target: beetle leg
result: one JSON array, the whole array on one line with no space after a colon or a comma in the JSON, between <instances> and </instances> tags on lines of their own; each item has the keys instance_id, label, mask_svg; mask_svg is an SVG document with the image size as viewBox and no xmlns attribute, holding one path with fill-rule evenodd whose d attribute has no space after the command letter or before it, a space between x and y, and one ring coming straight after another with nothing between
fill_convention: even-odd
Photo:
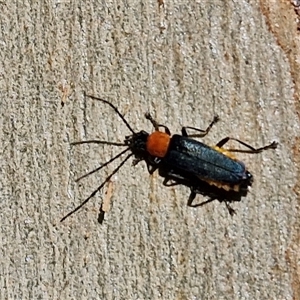
<instances>
[{"instance_id":1,"label":"beetle leg","mask_svg":"<svg viewBox=\"0 0 300 300\"><path fill-rule=\"evenodd\" d=\"M190 207L194 207L194 208L205 205L215 200L217 199L215 198L210 198L207 200L203 202L195 204L192 204L192 203L196 196L196 192L191 188L191 193L189 197L187 205Z\"/></svg>"},{"instance_id":2,"label":"beetle leg","mask_svg":"<svg viewBox=\"0 0 300 300\"><path fill-rule=\"evenodd\" d=\"M196 196L196 195L195 191L191 188L191 192L188 199L187 206L191 207L195 207L192 203Z\"/></svg>"},{"instance_id":3,"label":"beetle leg","mask_svg":"<svg viewBox=\"0 0 300 300\"><path fill-rule=\"evenodd\" d=\"M153 118L150 114L151 113L145 113L145 118L149 120L152 124L156 131L159 131L159 127L163 128L165 129L165 133L168 133L166 134L171 135L171 133L168 127L164 125L160 124L155 120Z\"/></svg>"},{"instance_id":4,"label":"beetle leg","mask_svg":"<svg viewBox=\"0 0 300 300\"><path fill-rule=\"evenodd\" d=\"M172 178L168 178L166 176L163 182L163 185L169 187L178 185L182 184L180 182L174 181L170 183L168 182L172 180Z\"/></svg>"},{"instance_id":5,"label":"beetle leg","mask_svg":"<svg viewBox=\"0 0 300 300\"><path fill-rule=\"evenodd\" d=\"M213 125L219 121L219 116L217 115L215 115L213 120L208 127L204 130L193 127L188 126L184 127L182 127L182 135L186 137L199 137L201 138L208 134ZM188 136L187 129L191 129L196 131L201 132L201 133L189 135Z\"/></svg>"},{"instance_id":6,"label":"beetle leg","mask_svg":"<svg viewBox=\"0 0 300 300\"><path fill-rule=\"evenodd\" d=\"M158 166L154 166L148 163L147 164L147 168L150 175L152 175L158 168Z\"/></svg>"},{"instance_id":7,"label":"beetle leg","mask_svg":"<svg viewBox=\"0 0 300 300\"><path fill-rule=\"evenodd\" d=\"M144 159L141 158L135 158L132 162L132 166L135 166Z\"/></svg>"},{"instance_id":8,"label":"beetle leg","mask_svg":"<svg viewBox=\"0 0 300 300\"><path fill-rule=\"evenodd\" d=\"M233 152L252 153L259 153L265 150L272 149L276 149L278 144L278 143L274 141L270 144L263 147L257 148L255 148L238 139L229 137L227 137L218 142L216 146L220 148L222 148L229 140L233 140L236 141L244 146L250 150L232 149L225 149L228 151Z\"/></svg>"},{"instance_id":9,"label":"beetle leg","mask_svg":"<svg viewBox=\"0 0 300 300\"><path fill-rule=\"evenodd\" d=\"M230 215L232 216L237 213L236 212L231 206L230 206L228 201L225 201L226 208L227 208Z\"/></svg>"}]
</instances>

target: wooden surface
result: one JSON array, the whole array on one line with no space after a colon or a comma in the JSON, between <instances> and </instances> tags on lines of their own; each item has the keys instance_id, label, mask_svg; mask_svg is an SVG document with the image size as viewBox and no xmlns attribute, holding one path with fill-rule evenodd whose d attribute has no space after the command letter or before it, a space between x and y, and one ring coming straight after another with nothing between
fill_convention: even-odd
<instances>
[{"instance_id":1,"label":"wooden surface","mask_svg":"<svg viewBox=\"0 0 300 300\"><path fill-rule=\"evenodd\" d=\"M0 180L1 218L0 299L300 299L299 240L299 34L297 30L297 15L290 1L175 1L83 1L30 1L1 3L0 64L1 117L0 136L1 141ZM76 178L106 161L120 150L109 146L87 145L72 147L69 142L90 139L102 139L121 142L130 132L109 108L84 97L84 91L102 97L116 104L135 130L152 131L152 126L142 117L148 110L175 134L184 125L205 128L216 113L222 119L204 140L213 145L225 136L234 136L258 148L276 139L279 149L256 155L239 154L239 158L246 163L255 180L250 193L240 202L231 204L238 213L231 218L224 204L217 201L195 209L185 206L190 191L184 186L165 188L157 173L150 177L143 162L133 167L130 160L113 179L107 196L103 190L82 209L63 223L58 222L63 216L83 201L103 180L118 163L75 184ZM103 198L113 203L102 225L97 224L98 209Z\"/></svg>"}]
</instances>

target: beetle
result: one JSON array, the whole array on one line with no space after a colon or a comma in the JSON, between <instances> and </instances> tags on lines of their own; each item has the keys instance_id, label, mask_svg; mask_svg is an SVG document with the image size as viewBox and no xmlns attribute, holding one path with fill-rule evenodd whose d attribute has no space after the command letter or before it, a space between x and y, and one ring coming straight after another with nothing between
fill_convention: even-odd
<instances>
[{"instance_id":1,"label":"beetle","mask_svg":"<svg viewBox=\"0 0 300 300\"><path fill-rule=\"evenodd\" d=\"M148 112L144 115L152 124L155 130L150 134L143 130L135 132L121 113L112 103L104 99L89 95L85 95L90 98L108 105L112 108L131 132L131 135L126 136L123 143L94 140L90 140L70 143L71 145L90 144L100 144L126 147L124 150L97 168L76 179L76 182L100 170L129 151L129 153L104 181L83 202L72 211L62 218L61 222L77 211L84 205L102 189L128 160L132 156L134 157L133 166L144 160L150 174L158 170L160 176L164 178L163 185L168 186L183 184L191 188L191 192L188 202L188 206L200 206L191 204L197 193L210 196L212 200L215 199L224 200L231 214L235 211L228 205L229 197L240 197L247 194L248 187L252 185L253 177L242 162L235 158L232 152L259 153L268 149L274 149L278 146L276 142L260 148L255 148L236 138L228 137L222 139L214 148L192 138L201 138L208 134L213 125L220 119L217 115L205 130L200 129L193 127L182 127L181 135L177 134L172 135L168 127L155 121ZM222 147L230 140L234 140L249 149L246 150L232 149L227 150ZM101 205L98 221L102 224L104 216L104 212ZM188 135L187 130L193 130L198 133Z\"/></svg>"},{"instance_id":2,"label":"beetle","mask_svg":"<svg viewBox=\"0 0 300 300\"><path fill-rule=\"evenodd\" d=\"M207 203L215 199L224 201L231 215L235 212L229 205L227 201L239 201L242 196L246 196L248 189L253 183L253 176L246 168L244 163L236 158L232 152L255 153L259 153L268 149L276 149L278 145L275 141L265 147L255 148L236 138L227 137L218 142L216 146L212 147L191 138L194 137L203 137L208 134L213 125L220 120L216 115L205 131L194 127L182 127L182 135L175 134L171 137L169 129L164 126L159 124L152 118L150 114L146 114L146 118L150 120L155 128L155 132L149 135L147 142L147 151L151 153L155 158L155 163L151 165L150 174L158 169L160 176L165 178L163 184L166 186L181 184L188 186L191 190L187 205L192 207L196 207ZM249 149L246 150L236 149L224 149L223 146L230 140L236 141ZM210 199L200 204L191 204L198 193L206 196L210 196ZM189 135L186 129L192 129L199 133ZM165 134L159 131L160 126L165 127ZM163 138L167 141L162 143ZM173 183L168 183L173 180Z\"/></svg>"}]
</instances>

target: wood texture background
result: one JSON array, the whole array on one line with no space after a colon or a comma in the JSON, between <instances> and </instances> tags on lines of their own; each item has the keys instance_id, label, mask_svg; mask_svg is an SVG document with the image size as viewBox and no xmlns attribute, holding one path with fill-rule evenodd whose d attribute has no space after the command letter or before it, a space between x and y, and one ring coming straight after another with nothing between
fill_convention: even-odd
<instances>
[{"instance_id":1,"label":"wood texture background","mask_svg":"<svg viewBox=\"0 0 300 300\"><path fill-rule=\"evenodd\" d=\"M1 254L0 259L0 299L300 299L299 236L299 46L298 15L290 1L183 1L83 1L1 1L0 62L0 138L1 142L0 181ZM162 123L168 125L173 133L179 132L183 125L205 128L216 113L221 119L204 141L212 145L227 135L239 138L258 148L276 139L280 145L276 151L267 151L258 155L239 155L256 179L250 193L241 202L232 204L238 213L231 218L223 203L215 202L196 209L185 206L190 191L184 186L166 188L157 174L150 177L143 162L134 167L128 162L112 181L111 209L102 226L96 222L99 206L105 194L105 189L95 197L80 211L61 224L59 220L88 196L118 163L77 183L76 178L107 160L121 149L94 145L70 147L70 142L88 139L122 141L129 131L112 111L100 103L84 98L84 91L109 100L118 106L134 129L152 131L151 125L142 116L148 110Z\"/></svg>"}]
</instances>

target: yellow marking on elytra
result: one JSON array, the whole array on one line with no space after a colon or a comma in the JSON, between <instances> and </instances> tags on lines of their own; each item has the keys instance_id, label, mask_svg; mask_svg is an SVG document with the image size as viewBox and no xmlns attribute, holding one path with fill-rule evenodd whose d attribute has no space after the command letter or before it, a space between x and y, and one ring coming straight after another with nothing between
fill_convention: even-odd
<instances>
[{"instance_id":1,"label":"yellow marking on elytra","mask_svg":"<svg viewBox=\"0 0 300 300\"><path fill-rule=\"evenodd\" d=\"M211 185L218 187L216 188L221 188L227 191L234 190L232 191L239 192L240 190L240 185L238 184L234 185L230 185L225 183L215 181L203 178L199 176L199 179L206 182Z\"/></svg>"},{"instance_id":2,"label":"yellow marking on elytra","mask_svg":"<svg viewBox=\"0 0 300 300\"><path fill-rule=\"evenodd\" d=\"M212 148L228 157L236 161L237 161L237 159L232 152L229 151L225 149L221 148L217 146L213 146Z\"/></svg>"}]
</instances>

